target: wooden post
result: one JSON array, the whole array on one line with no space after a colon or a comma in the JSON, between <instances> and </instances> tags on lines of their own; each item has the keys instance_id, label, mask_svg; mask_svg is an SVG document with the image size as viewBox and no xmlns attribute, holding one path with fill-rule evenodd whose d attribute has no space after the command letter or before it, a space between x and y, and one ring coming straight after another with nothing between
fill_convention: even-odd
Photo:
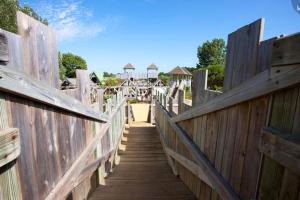
<instances>
[{"instance_id":1,"label":"wooden post","mask_svg":"<svg viewBox=\"0 0 300 200\"><path fill-rule=\"evenodd\" d=\"M13 164L7 167L0 175L0 189L1 187L0 194L0 199L17 200L22 199L20 190L20 186L18 182L17 172L15 164L11 163ZM5 130L9 127L10 119L7 108L6 102L2 95L0 97L0 111L1 109L0 116L0 130Z\"/></svg>"},{"instance_id":2,"label":"wooden post","mask_svg":"<svg viewBox=\"0 0 300 200\"><path fill-rule=\"evenodd\" d=\"M184 102L185 93L184 89L179 89L178 92L178 114L182 113L184 110L184 104L183 106Z\"/></svg>"},{"instance_id":3,"label":"wooden post","mask_svg":"<svg viewBox=\"0 0 300 200\"><path fill-rule=\"evenodd\" d=\"M202 71L197 71L193 73L193 77L192 92L192 105L193 107L199 105L205 101L204 99L205 91L207 88L207 82L208 74L208 70L200 70Z\"/></svg>"}]
</instances>

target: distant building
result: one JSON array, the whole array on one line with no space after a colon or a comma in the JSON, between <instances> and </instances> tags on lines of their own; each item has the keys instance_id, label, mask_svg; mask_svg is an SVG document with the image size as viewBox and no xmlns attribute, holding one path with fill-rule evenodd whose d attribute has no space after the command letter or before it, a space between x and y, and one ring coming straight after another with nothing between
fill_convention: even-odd
<instances>
[{"instance_id":1,"label":"distant building","mask_svg":"<svg viewBox=\"0 0 300 200\"><path fill-rule=\"evenodd\" d=\"M157 79L158 77L158 72L157 74L158 68L155 64L152 63L152 64L147 67L147 76L148 78L152 78Z\"/></svg>"},{"instance_id":2,"label":"distant building","mask_svg":"<svg viewBox=\"0 0 300 200\"><path fill-rule=\"evenodd\" d=\"M191 87L192 74L186 69L187 68L177 66L172 70L169 73L171 77L170 82L171 84L176 83L176 85L178 85L183 81L184 81L187 87Z\"/></svg>"},{"instance_id":3,"label":"distant building","mask_svg":"<svg viewBox=\"0 0 300 200\"><path fill-rule=\"evenodd\" d=\"M130 73L134 72L135 68L134 67L131 63L126 64L123 68L124 72L125 73Z\"/></svg>"},{"instance_id":4,"label":"distant building","mask_svg":"<svg viewBox=\"0 0 300 200\"><path fill-rule=\"evenodd\" d=\"M128 63L123 68L124 72L119 74L117 74L117 77L123 80L131 80L138 79L142 80L151 79L158 79L158 74L157 70L158 70L157 66L154 64L149 65L147 68L147 73L137 73L135 72L135 68L132 64Z\"/></svg>"}]
</instances>

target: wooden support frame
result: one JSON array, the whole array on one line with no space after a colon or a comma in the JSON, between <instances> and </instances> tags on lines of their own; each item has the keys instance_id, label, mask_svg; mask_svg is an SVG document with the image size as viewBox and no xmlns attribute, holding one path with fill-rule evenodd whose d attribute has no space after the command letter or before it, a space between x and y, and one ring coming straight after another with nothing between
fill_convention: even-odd
<instances>
[{"instance_id":1,"label":"wooden support frame","mask_svg":"<svg viewBox=\"0 0 300 200\"><path fill-rule=\"evenodd\" d=\"M206 175L208 180L211 184L213 189L219 194L222 199L239 199L239 197L235 192L228 182L224 179L210 162L204 154L182 129L174 122L171 119L171 118L168 113L163 107L162 105L157 102L157 105L166 118L170 125L176 133L180 140L185 146L191 154L192 158L193 156L194 161L199 167Z\"/></svg>"},{"instance_id":2,"label":"wooden support frame","mask_svg":"<svg viewBox=\"0 0 300 200\"><path fill-rule=\"evenodd\" d=\"M289 169L296 174L300 176L300 137L296 135L286 134L281 133L275 129L274 129L270 127L265 127L262 132L261 142L260 147L260 151L267 156L271 158L282 165L283 166Z\"/></svg>"},{"instance_id":3,"label":"wooden support frame","mask_svg":"<svg viewBox=\"0 0 300 200\"><path fill-rule=\"evenodd\" d=\"M19 129L15 128L9 128L2 131L0 131L0 168L17 158L20 154L20 142Z\"/></svg>"},{"instance_id":4,"label":"wooden support frame","mask_svg":"<svg viewBox=\"0 0 300 200\"><path fill-rule=\"evenodd\" d=\"M60 180L48 195L45 199L47 200L58 199L63 199L76 184L78 182L77 178L85 167L85 166L89 159L89 157L96 147L100 139L105 135L108 130L111 124L107 123L102 127L101 132L100 132L94 137L85 149L72 165L70 168Z\"/></svg>"},{"instance_id":5,"label":"wooden support frame","mask_svg":"<svg viewBox=\"0 0 300 200\"><path fill-rule=\"evenodd\" d=\"M0 91L2 91L30 99L39 102L55 107L93 119L98 121L109 122L109 117L102 113L96 112L91 108L83 104L77 100L67 95L62 92L47 85L40 81L37 81L26 75L15 70L10 69L0 66Z\"/></svg>"}]
</instances>

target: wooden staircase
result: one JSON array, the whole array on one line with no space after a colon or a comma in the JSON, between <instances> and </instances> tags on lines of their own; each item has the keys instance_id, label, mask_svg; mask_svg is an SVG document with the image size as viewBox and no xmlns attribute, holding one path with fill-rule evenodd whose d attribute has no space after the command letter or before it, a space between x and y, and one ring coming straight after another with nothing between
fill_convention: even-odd
<instances>
[{"instance_id":1,"label":"wooden staircase","mask_svg":"<svg viewBox=\"0 0 300 200\"><path fill-rule=\"evenodd\" d=\"M141 122L139 123L133 123L129 131L129 133L124 135L126 141L122 144L127 146L126 147L125 151L120 151L121 158L120 165L116 167L114 172L107 178L105 186L99 186L93 194L91 195L90 200L100 200L102 199L109 200L156 199L176 199L185 200L195 199L192 194L178 177L174 176L170 168L167 163L165 155L161 146L158 133L156 131L155 127L147 123Z\"/></svg>"}]
</instances>

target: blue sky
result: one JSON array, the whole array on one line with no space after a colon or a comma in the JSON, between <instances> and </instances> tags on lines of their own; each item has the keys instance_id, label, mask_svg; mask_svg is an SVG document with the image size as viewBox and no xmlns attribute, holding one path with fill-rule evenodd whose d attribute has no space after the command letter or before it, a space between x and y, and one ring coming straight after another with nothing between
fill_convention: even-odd
<instances>
[{"instance_id":1,"label":"blue sky","mask_svg":"<svg viewBox=\"0 0 300 200\"><path fill-rule=\"evenodd\" d=\"M262 17L266 19L264 39L267 39L274 36L299 32L300 28L300 15L293 8L290 0L253 0L249 1L233 0L219 1L197 0L96 0L22 0L21 4L28 3L44 17L50 21L50 26L54 27L57 33L59 50L63 52L71 52L79 55L87 60L89 71L107 71L116 73L122 71L122 67L129 62L135 66L137 71L142 72L152 63L156 64L160 71L169 72L174 66L194 66L197 62L196 50L198 46L207 40L215 38L222 38L227 40L227 35L242 26Z\"/></svg>"}]
</instances>

